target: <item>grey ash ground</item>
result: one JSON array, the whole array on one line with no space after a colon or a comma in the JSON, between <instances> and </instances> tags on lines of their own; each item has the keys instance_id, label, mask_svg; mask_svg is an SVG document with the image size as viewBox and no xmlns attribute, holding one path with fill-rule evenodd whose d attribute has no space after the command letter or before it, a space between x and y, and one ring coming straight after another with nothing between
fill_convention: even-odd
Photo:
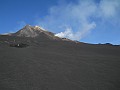
<instances>
[{"instance_id":1,"label":"grey ash ground","mask_svg":"<svg viewBox=\"0 0 120 90\"><path fill-rule=\"evenodd\" d=\"M70 40L64 40L57 37L52 36L52 33L48 34L46 31L41 33L36 37L31 37L31 32L36 36L36 32L30 31L29 32L30 37L25 33L19 34L17 31L17 34L9 35L0 35L0 90L120 90L120 46L116 46L107 44L103 45L100 44L96 45L88 44L79 42L75 42ZM21 44L21 43L28 46L19 48L17 47L11 46L11 44L16 45Z\"/></svg>"}]
</instances>

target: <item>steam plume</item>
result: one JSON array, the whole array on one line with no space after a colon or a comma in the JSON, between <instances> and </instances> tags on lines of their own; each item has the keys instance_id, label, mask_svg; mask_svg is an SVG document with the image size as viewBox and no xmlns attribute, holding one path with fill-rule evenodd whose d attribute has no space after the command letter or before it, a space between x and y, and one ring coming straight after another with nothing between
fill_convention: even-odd
<instances>
[{"instance_id":1,"label":"steam plume","mask_svg":"<svg viewBox=\"0 0 120 90\"><path fill-rule=\"evenodd\" d=\"M78 2L76 3L60 3L59 5L51 7L49 11L49 14L42 19L40 19L39 25L41 25L46 29L48 29L54 32L56 31L61 33L54 34L59 37L65 37L74 40L79 40L86 36L88 34L98 26L97 23L99 18L100 19L105 20L116 17L119 14L117 13L120 7L120 1L118 0L100 0L100 2L95 2L95 0L78 0Z\"/></svg>"}]
</instances>

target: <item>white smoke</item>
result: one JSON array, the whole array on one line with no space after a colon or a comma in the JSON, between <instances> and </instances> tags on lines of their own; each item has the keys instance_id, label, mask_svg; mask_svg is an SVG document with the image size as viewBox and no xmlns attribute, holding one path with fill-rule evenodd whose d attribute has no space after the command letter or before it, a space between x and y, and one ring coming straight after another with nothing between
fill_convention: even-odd
<instances>
[{"instance_id":1,"label":"white smoke","mask_svg":"<svg viewBox=\"0 0 120 90\"><path fill-rule=\"evenodd\" d=\"M100 5L99 9L100 7L100 13L98 13L102 16L100 17L110 18L108 17L113 17L117 15L118 10L120 10L120 0L101 0Z\"/></svg>"},{"instance_id":2,"label":"white smoke","mask_svg":"<svg viewBox=\"0 0 120 90\"><path fill-rule=\"evenodd\" d=\"M90 30L91 30L96 27L96 24L94 23L90 23L92 24L85 25L85 27L81 30L83 31L78 31L74 33L71 28L65 28L67 29L63 32L61 32L54 35L62 38L64 37L69 38L73 40L79 40L84 37L84 36L90 32Z\"/></svg>"},{"instance_id":3,"label":"white smoke","mask_svg":"<svg viewBox=\"0 0 120 90\"><path fill-rule=\"evenodd\" d=\"M96 20L97 19L99 18L100 19L106 20L107 18L111 18L115 17L118 13L117 13L120 7L120 1L118 0L100 0L100 2L95 2L95 0L78 0L78 2L76 3L69 3L65 4L61 3L59 5L51 7L48 15L43 19L39 22L39 25L42 25L43 27L52 31L54 31L58 30L58 32L61 32L54 35L60 37L65 37L74 40L79 40L86 36L88 34L93 30L94 30L97 25Z\"/></svg>"}]
</instances>

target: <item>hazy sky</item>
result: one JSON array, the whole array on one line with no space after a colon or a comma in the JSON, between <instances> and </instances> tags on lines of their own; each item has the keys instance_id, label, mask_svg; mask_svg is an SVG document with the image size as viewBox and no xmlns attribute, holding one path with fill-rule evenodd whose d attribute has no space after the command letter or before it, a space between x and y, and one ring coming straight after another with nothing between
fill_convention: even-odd
<instances>
[{"instance_id":1,"label":"hazy sky","mask_svg":"<svg viewBox=\"0 0 120 90\"><path fill-rule=\"evenodd\" d=\"M56 33L56 36L69 38L73 40L78 40L83 42L94 43L105 43L109 42L115 44L120 44L120 0L0 0L0 33L6 33L13 32L17 31L27 24L33 25L37 25L41 26L46 29L55 33Z\"/></svg>"}]
</instances>

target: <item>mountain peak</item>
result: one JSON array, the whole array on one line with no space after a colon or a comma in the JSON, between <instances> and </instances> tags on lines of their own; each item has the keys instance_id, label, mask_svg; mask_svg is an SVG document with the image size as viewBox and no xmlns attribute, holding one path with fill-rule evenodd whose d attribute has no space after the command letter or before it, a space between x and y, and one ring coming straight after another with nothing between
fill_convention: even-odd
<instances>
[{"instance_id":1,"label":"mountain peak","mask_svg":"<svg viewBox=\"0 0 120 90\"><path fill-rule=\"evenodd\" d=\"M36 37L42 32L44 31L40 28L34 26L26 25L26 26L22 28L22 29L12 35L16 36L29 37Z\"/></svg>"},{"instance_id":2,"label":"mountain peak","mask_svg":"<svg viewBox=\"0 0 120 90\"><path fill-rule=\"evenodd\" d=\"M32 26L28 24L23 27L25 28L31 28Z\"/></svg>"},{"instance_id":3,"label":"mountain peak","mask_svg":"<svg viewBox=\"0 0 120 90\"><path fill-rule=\"evenodd\" d=\"M32 26L28 24L29 25L24 26L24 29L29 29L36 30L40 30L47 31L45 29L37 25L36 26Z\"/></svg>"},{"instance_id":4,"label":"mountain peak","mask_svg":"<svg viewBox=\"0 0 120 90\"><path fill-rule=\"evenodd\" d=\"M17 32L12 34L12 36L26 37L30 37L34 38L38 37L42 37L50 39L60 39L60 38L55 36L54 33L48 31L39 26L35 26L27 25L25 26L20 30Z\"/></svg>"}]
</instances>

